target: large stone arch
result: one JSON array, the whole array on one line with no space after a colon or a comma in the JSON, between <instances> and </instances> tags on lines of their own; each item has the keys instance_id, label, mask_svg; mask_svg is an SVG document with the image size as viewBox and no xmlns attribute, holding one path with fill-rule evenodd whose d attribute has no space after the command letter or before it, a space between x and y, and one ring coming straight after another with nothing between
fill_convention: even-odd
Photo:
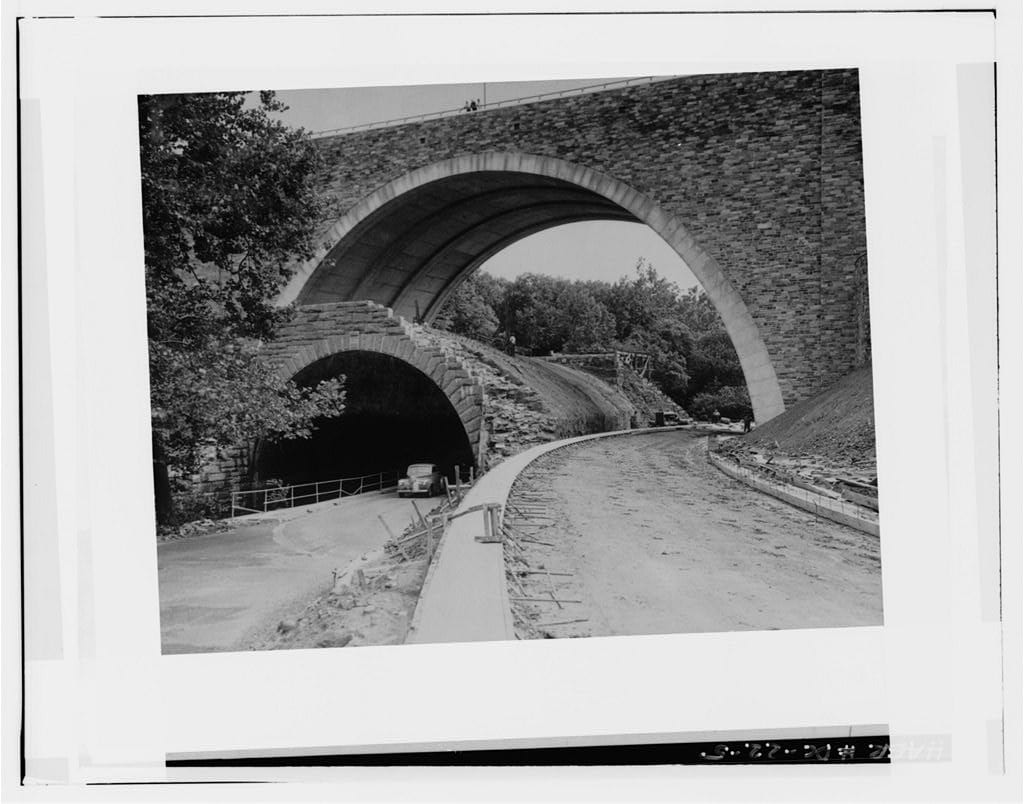
<instances>
[{"instance_id":1,"label":"large stone arch","mask_svg":"<svg viewBox=\"0 0 1024 804\"><path fill-rule=\"evenodd\" d=\"M721 317L738 354L757 420L764 422L785 410L783 395L767 347L743 299L716 260L694 238L682 220L663 209L656 201L613 176L561 158L517 152L490 151L449 158L410 171L374 190L353 206L325 233L321 250L299 267L278 300L283 304L367 298L394 308L397 314L429 320L462 280L493 254L523 237L552 226L577 220L614 219L639 221L653 229L676 251L700 282ZM394 249L405 214L403 199L415 199L426 234L431 220L440 220L452 199L432 200L438 207L431 210L430 189L476 178L481 178L479 192L462 200L466 228L439 246L459 258L447 261L439 276L430 272L447 255L436 250L407 276L391 266L390 258L410 256ZM505 193L522 192L523 204L490 208L483 203L502 204L502 188L487 190L487 178L501 175L527 178L526 184L508 186ZM352 272L353 248L363 250L365 270ZM416 242L406 235L405 244ZM538 177L531 187L529 177Z\"/></svg>"}]
</instances>

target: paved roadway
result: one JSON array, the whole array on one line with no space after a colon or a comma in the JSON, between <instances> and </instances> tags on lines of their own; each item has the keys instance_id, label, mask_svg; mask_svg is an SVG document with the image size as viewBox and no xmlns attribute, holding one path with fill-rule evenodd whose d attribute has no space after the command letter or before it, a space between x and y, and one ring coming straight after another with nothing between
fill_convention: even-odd
<instances>
[{"instance_id":1,"label":"paved roadway","mask_svg":"<svg viewBox=\"0 0 1024 804\"><path fill-rule=\"evenodd\" d=\"M552 605L531 605L538 621L587 619L557 630L556 637L877 625L883 624L879 539L795 508L731 479L706 462L702 436L682 430L589 441L542 458L525 471L512 500L524 493L546 501L546 515L535 535L552 546L526 543L528 560L534 565L572 573L572 577L557 577L558 597L583 601L552 614ZM551 582L544 575L527 576L527 595L544 597Z\"/></svg>"},{"instance_id":2,"label":"paved roadway","mask_svg":"<svg viewBox=\"0 0 1024 804\"><path fill-rule=\"evenodd\" d=\"M248 637L268 622L288 616L330 586L333 568L341 569L364 554L381 547L388 537L377 516L382 516L396 534L408 524L411 506L393 491L366 495L249 518L234 530L160 544L158 551L162 649L163 654L242 650Z\"/></svg>"}]
</instances>

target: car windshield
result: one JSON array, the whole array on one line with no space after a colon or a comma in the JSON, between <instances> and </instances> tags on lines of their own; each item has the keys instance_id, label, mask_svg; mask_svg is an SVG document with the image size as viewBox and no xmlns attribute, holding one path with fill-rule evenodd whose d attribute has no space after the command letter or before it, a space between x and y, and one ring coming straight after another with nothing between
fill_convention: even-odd
<instances>
[{"instance_id":1,"label":"car windshield","mask_svg":"<svg viewBox=\"0 0 1024 804\"><path fill-rule=\"evenodd\" d=\"M412 478L429 476L433 473L434 469L433 465L427 464L415 464L408 467L407 476Z\"/></svg>"}]
</instances>

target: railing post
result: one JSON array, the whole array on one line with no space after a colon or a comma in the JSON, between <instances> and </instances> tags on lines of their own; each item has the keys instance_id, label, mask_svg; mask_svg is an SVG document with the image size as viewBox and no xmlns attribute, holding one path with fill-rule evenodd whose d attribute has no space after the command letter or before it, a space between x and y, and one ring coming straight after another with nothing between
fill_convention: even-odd
<instances>
[{"instance_id":1,"label":"railing post","mask_svg":"<svg viewBox=\"0 0 1024 804\"><path fill-rule=\"evenodd\" d=\"M263 509L264 513L266 513L268 509L267 503L268 497L268 489L264 489L264 498Z\"/></svg>"},{"instance_id":2,"label":"railing post","mask_svg":"<svg viewBox=\"0 0 1024 804\"><path fill-rule=\"evenodd\" d=\"M320 499L319 490L319 482L315 482L315 503L319 503Z\"/></svg>"}]
</instances>

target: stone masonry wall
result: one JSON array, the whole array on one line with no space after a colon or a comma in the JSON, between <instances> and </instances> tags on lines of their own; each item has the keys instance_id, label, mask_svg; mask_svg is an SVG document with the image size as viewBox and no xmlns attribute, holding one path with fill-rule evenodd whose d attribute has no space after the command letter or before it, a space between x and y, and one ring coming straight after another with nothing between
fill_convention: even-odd
<instances>
[{"instance_id":1,"label":"stone masonry wall","mask_svg":"<svg viewBox=\"0 0 1024 804\"><path fill-rule=\"evenodd\" d=\"M858 337L857 273L867 271L858 77L855 69L694 76L327 138L319 141L328 163L321 185L333 198L339 216L372 191L414 169L454 157L490 151L520 152L563 159L608 174L647 196L681 220L700 245L717 260L745 302L767 345L787 406L814 393L862 363L863 339Z\"/></svg>"}]
</instances>

